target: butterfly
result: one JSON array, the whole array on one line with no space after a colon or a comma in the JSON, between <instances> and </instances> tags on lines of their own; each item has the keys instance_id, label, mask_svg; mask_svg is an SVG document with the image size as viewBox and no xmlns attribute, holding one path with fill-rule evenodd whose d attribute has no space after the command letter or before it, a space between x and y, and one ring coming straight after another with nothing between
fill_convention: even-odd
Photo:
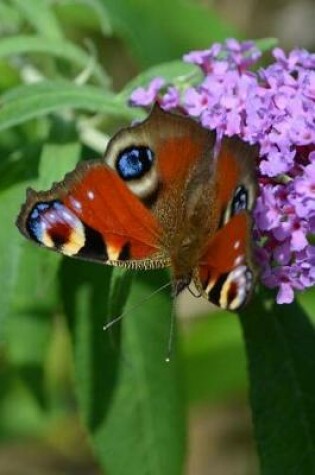
<instances>
[{"instance_id":1,"label":"butterfly","mask_svg":"<svg viewBox=\"0 0 315 475\"><path fill-rule=\"evenodd\" d=\"M256 196L255 161L257 150L236 137L224 137L217 151L216 133L204 128L191 118L164 111L156 104L147 118L142 122L119 131L109 142L103 159L82 162L59 183L54 184L50 190L37 192L28 188L26 200L17 219L17 226L23 235L42 246L69 256L132 269L153 269L171 267L174 295L178 294L193 281L197 290L212 303L224 309L237 310L248 302L254 286L256 273L253 260L251 212Z\"/></svg>"}]
</instances>

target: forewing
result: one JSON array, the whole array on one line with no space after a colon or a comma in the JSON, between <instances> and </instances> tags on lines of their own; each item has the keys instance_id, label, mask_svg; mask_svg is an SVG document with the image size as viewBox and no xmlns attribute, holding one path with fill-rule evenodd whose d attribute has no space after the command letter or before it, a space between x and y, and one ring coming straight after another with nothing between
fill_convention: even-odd
<instances>
[{"instance_id":1,"label":"forewing","mask_svg":"<svg viewBox=\"0 0 315 475\"><path fill-rule=\"evenodd\" d=\"M123 129L114 136L109 143L104 159L107 164L124 179L119 166L125 152L141 147L146 147L152 152L154 159L150 168L140 176L129 177L125 181L128 188L150 209L161 208L161 201L166 207L169 203L167 198L177 190L183 191L185 183L193 168L200 165L204 157L209 166L209 174L215 141L215 133L204 128L191 118L176 114L172 114L164 111L156 104L153 108L151 113L146 120L134 126Z\"/></svg>"},{"instance_id":2,"label":"forewing","mask_svg":"<svg viewBox=\"0 0 315 475\"><path fill-rule=\"evenodd\" d=\"M154 216L126 186L122 180L106 165L99 161L92 161L79 165L74 172L68 174L62 182L55 184L50 191L42 192L28 191L26 203L22 207L17 223L20 230L26 237L46 247L70 256L98 261L109 264L120 264L136 261L141 261L142 267L158 260L161 267L164 259L160 256L159 237L161 231L159 225Z\"/></svg>"}]
</instances>

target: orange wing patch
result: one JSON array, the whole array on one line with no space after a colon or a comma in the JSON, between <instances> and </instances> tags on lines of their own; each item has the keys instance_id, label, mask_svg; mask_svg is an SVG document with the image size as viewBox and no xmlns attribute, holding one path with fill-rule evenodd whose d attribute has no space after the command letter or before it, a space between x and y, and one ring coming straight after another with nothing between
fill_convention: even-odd
<instances>
[{"instance_id":1,"label":"orange wing patch","mask_svg":"<svg viewBox=\"0 0 315 475\"><path fill-rule=\"evenodd\" d=\"M197 271L196 280L196 286L202 290L204 294L212 303L226 309L235 310L239 308L245 304L251 294L255 278L255 273L252 262L250 260L250 241L251 237L250 220L250 215L246 212L242 212L231 219L224 227L219 230L209 244L201 260Z\"/></svg>"}]
</instances>

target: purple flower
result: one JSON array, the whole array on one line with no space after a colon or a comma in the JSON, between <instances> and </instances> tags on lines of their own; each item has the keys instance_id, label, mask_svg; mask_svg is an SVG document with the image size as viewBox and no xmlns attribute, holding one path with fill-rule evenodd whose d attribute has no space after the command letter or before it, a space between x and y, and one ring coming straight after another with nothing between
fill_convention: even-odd
<instances>
[{"instance_id":1,"label":"purple flower","mask_svg":"<svg viewBox=\"0 0 315 475\"><path fill-rule=\"evenodd\" d=\"M301 49L293 49L287 56L282 49L276 47L273 51L273 55L279 65L290 72L292 72L300 68L313 69L315 68L315 54L310 54L307 50Z\"/></svg>"},{"instance_id":2,"label":"purple flower","mask_svg":"<svg viewBox=\"0 0 315 475\"><path fill-rule=\"evenodd\" d=\"M130 97L130 101L132 105L145 107L150 105L155 102L156 99L159 92L165 84L165 79L158 77L152 80L149 84L147 88L139 87L133 91Z\"/></svg>"},{"instance_id":3,"label":"purple flower","mask_svg":"<svg viewBox=\"0 0 315 475\"><path fill-rule=\"evenodd\" d=\"M180 94L177 88L172 86L167 89L165 93L161 99L160 104L163 109L166 110L176 109L179 106L180 102Z\"/></svg>"},{"instance_id":4,"label":"purple flower","mask_svg":"<svg viewBox=\"0 0 315 475\"><path fill-rule=\"evenodd\" d=\"M310 153L309 158L310 164L304 167L304 174L296 178L295 183L295 188L297 199L298 214L300 217L304 217L306 212L310 212L315 214L315 151Z\"/></svg>"},{"instance_id":5,"label":"purple flower","mask_svg":"<svg viewBox=\"0 0 315 475\"><path fill-rule=\"evenodd\" d=\"M260 50L256 47L254 42L248 41L240 42L232 38L233 39L227 39L225 43L226 52L230 63L234 63L236 65L241 69L246 69L253 64L255 64L261 56Z\"/></svg>"},{"instance_id":6,"label":"purple flower","mask_svg":"<svg viewBox=\"0 0 315 475\"><path fill-rule=\"evenodd\" d=\"M279 264L283 266L288 265L291 259L291 243L289 239L287 239L282 243L276 246L273 251L273 259Z\"/></svg>"},{"instance_id":7,"label":"purple flower","mask_svg":"<svg viewBox=\"0 0 315 475\"><path fill-rule=\"evenodd\" d=\"M275 268L274 270L268 269L262 276L262 280L267 287L274 288L278 288L276 299L278 304L289 303L293 302L294 296L294 290L303 290L303 285L299 282L298 275L299 273L295 266L284 265Z\"/></svg>"},{"instance_id":8,"label":"purple flower","mask_svg":"<svg viewBox=\"0 0 315 475\"><path fill-rule=\"evenodd\" d=\"M280 223L281 215L282 202L281 198L282 188L279 184L273 187L270 183L260 187L260 193L258 197L256 202L255 215L255 220L258 227L261 231L269 231Z\"/></svg>"},{"instance_id":9,"label":"purple flower","mask_svg":"<svg viewBox=\"0 0 315 475\"><path fill-rule=\"evenodd\" d=\"M315 236L315 55L303 49L295 49L287 54L279 48L275 48L272 53L275 61L265 68L255 68L256 72L250 69L262 55L253 42L239 42L232 38L222 44L215 44L207 50L189 52L184 57L184 61L198 65L204 74L199 84L188 82L179 89L170 83L165 90L165 83L160 77L152 81L146 89L140 88L133 92L131 98L134 105L148 106L157 99L163 108L170 110L179 109L198 120L203 126L217 131L218 137L237 134L250 144L259 144L260 158L257 168L259 191L254 212L254 237L257 244L256 259L261 269L261 281L265 286L278 289L277 303L292 303L295 292L315 285L315 246L310 243L310 236Z\"/></svg>"},{"instance_id":10,"label":"purple flower","mask_svg":"<svg viewBox=\"0 0 315 475\"><path fill-rule=\"evenodd\" d=\"M221 52L222 47L221 44L215 43L207 50L193 51L189 53L184 55L183 59L185 62L195 64L201 67L202 70L206 73L211 70L211 65L214 59L218 57Z\"/></svg>"},{"instance_id":11,"label":"purple flower","mask_svg":"<svg viewBox=\"0 0 315 475\"><path fill-rule=\"evenodd\" d=\"M200 88L199 90L194 88L190 88L185 91L183 102L185 109L188 114L193 117L199 117L203 111L208 110L210 105L210 98L208 93L204 90Z\"/></svg>"},{"instance_id":12,"label":"purple flower","mask_svg":"<svg viewBox=\"0 0 315 475\"><path fill-rule=\"evenodd\" d=\"M282 304L286 303L290 303L293 301L294 297L294 291L292 285L288 282L280 282L280 285L279 290L277 296L277 303Z\"/></svg>"}]
</instances>

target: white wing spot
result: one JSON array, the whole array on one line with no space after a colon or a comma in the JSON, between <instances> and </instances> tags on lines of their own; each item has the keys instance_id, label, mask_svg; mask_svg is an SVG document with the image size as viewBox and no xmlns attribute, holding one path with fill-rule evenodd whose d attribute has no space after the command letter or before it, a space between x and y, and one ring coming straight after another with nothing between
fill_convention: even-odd
<instances>
[{"instance_id":1,"label":"white wing spot","mask_svg":"<svg viewBox=\"0 0 315 475\"><path fill-rule=\"evenodd\" d=\"M88 198L91 200L93 200L95 196L94 193L94 191L93 193L90 189L87 193Z\"/></svg>"},{"instance_id":2,"label":"white wing spot","mask_svg":"<svg viewBox=\"0 0 315 475\"><path fill-rule=\"evenodd\" d=\"M81 211L82 207L81 203L77 200L71 197L70 200L72 205L76 210Z\"/></svg>"},{"instance_id":3,"label":"white wing spot","mask_svg":"<svg viewBox=\"0 0 315 475\"><path fill-rule=\"evenodd\" d=\"M240 241L239 240L235 242L234 245L234 249L237 250L240 246Z\"/></svg>"}]
</instances>

